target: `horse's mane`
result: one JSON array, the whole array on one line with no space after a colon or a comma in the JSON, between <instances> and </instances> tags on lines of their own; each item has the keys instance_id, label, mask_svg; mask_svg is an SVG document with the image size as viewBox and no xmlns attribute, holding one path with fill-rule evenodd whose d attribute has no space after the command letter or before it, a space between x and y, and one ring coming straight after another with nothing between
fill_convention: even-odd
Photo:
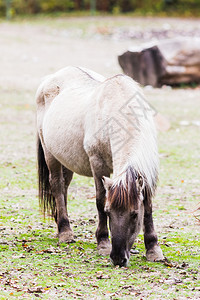
<instances>
[{"instance_id":1,"label":"horse's mane","mask_svg":"<svg viewBox=\"0 0 200 300\"><path fill-rule=\"evenodd\" d=\"M108 196L108 200L111 206L112 207L119 210L131 210L136 211L139 207L139 190L136 181L141 175L141 174L129 166L124 174L124 177L122 178L109 189ZM144 184L143 195L146 200L144 201L151 201L152 196L154 196L155 191L157 183L157 178L155 178L154 186L151 189L150 187L146 181L146 179L144 175L143 176Z\"/></svg>"},{"instance_id":2,"label":"horse's mane","mask_svg":"<svg viewBox=\"0 0 200 300\"><path fill-rule=\"evenodd\" d=\"M128 168L124 174L123 173L124 178L120 180L111 187L108 193L108 199L110 203L111 207L121 210L137 210L138 208L139 195L136 183L136 181L138 177L138 173L132 168Z\"/></svg>"}]
</instances>

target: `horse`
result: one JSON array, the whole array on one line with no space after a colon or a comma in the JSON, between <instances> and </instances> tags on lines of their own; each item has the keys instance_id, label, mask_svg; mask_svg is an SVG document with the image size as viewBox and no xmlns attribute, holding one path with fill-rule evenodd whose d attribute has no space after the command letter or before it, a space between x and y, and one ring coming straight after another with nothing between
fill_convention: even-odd
<instances>
[{"instance_id":1,"label":"horse","mask_svg":"<svg viewBox=\"0 0 200 300\"><path fill-rule=\"evenodd\" d=\"M131 248L142 226L144 233L144 239L147 260L152 261L162 260L163 256L154 227L152 215L152 199L155 193L158 177L159 161L158 156L156 130L153 118L152 110L145 99L141 89L137 83L128 76L120 74L107 79L99 74L85 68L68 66L45 78L40 85L36 93L37 111L37 150L40 206L44 212L49 212L54 217L57 224L59 242L71 242L74 238L67 211L67 191L73 176L74 172L80 175L94 178L96 193L96 203L98 214L98 225L96 231L97 249L100 255L110 255L111 260L114 265L127 266L129 261ZM110 231L111 243L109 238Z\"/></svg>"}]
</instances>

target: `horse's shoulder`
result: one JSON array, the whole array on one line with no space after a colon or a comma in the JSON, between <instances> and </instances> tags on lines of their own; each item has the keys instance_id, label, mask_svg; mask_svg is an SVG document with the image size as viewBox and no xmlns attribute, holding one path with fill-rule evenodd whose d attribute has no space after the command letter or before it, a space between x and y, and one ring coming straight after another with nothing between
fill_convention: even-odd
<instances>
[{"instance_id":1,"label":"horse's shoulder","mask_svg":"<svg viewBox=\"0 0 200 300\"><path fill-rule=\"evenodd\" d=\"M137 82L136 82L131 78L126 75L122 74L119 74L112 77L108 78L97 87L96 92L99 106L102 107L106 105L112 106L112 110L116 108L116 109L121 105L130 99L135 94L140 92L140 87Z\"/></svg>"}]
</instances>

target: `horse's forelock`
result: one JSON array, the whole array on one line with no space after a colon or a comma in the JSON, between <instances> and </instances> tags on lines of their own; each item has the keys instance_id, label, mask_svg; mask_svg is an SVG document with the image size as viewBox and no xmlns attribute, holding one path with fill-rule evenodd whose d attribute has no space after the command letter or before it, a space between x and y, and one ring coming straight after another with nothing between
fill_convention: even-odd
<instances>
[{"instance_id":1,"label":"horse's forelock","mask_svg":"<svg viewBox=\"0 0 200 300\"><path fill-rule=\"evenodd\" d=\"M138 205L139 197L136 183L137 177L137 172L135 172L132 168L128 168L124 175L125 177L120 179L120 180L111 187L108 193L108 200L110 203L110 207L115 209L122 210L134 210L134 211L138 209Z\"/></svg>"}]
</instances>

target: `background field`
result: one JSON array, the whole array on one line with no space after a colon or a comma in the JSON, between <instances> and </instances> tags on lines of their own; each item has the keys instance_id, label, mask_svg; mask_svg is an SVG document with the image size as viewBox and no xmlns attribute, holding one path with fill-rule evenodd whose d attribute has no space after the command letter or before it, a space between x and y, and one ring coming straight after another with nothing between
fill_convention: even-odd
<instances>
[{"instance_id":1,"label":"background field","mask_svg":"<svg viewBox=\"0 0 200 300\"><path fill-rule=\"evenodd\" d=\"M161 89L144 88L144 92L149 102L171 121L170 131L159 133L159 145L161 165L159 186L154 203L154 219L161 246L167 259L165 263L147 263L144 256L143 234L140 234L135 245L140 254L131 256L129 268L120 268L112 267L108 257L101 257L97 254L94 234L97 222L95 203L95 193L93 179L75 176L70 188L69 201L69 211L71 223L76 236L76 243L57 246L56 227L53 221L43 218L38 209L35 146L35 104L34 95L42 77L67 65L76 65L88 67L106 76L111 76L121 71L117 62L117 55L134 45L164 36L167 34L171 35L200 36L200 21L196 20L114 17L80 18L40 18L28 20L20 20L10 23L0 22L0 64L1 68L0 83L0 238L0 299L139 299L200 299L200 280L199 271L200 247L199 236L200 222L193 216L199 212L191 213L199 203L200 189L200 153L199 149L200 125L200 87L172 89L166 86ZM140 33L139 35L129 33Z\"/></svg>"}]
</instances>

